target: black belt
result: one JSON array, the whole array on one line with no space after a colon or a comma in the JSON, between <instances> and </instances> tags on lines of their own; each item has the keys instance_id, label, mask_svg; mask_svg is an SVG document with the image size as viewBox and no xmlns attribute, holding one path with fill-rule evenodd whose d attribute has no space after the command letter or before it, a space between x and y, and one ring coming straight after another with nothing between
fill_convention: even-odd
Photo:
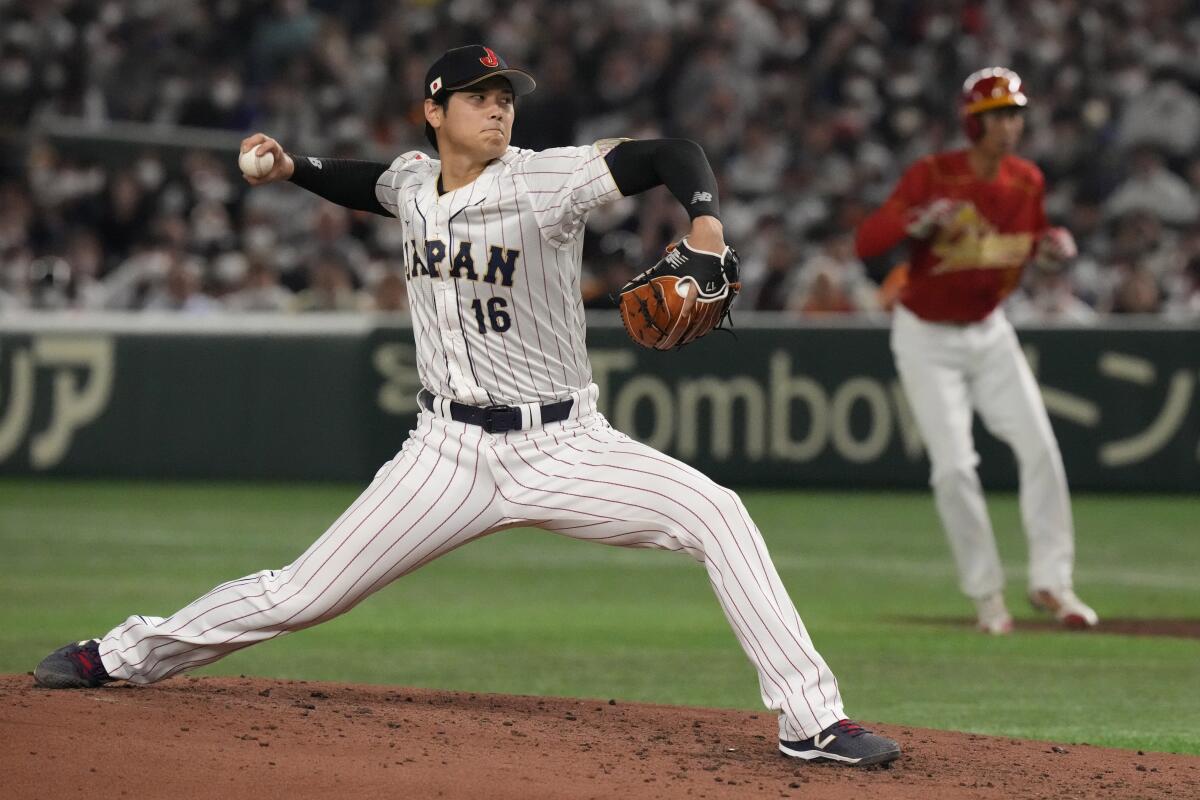
<instances>
[{"instance_id":1,"label":"black belt","mask_svg":"<svg viewBox=\"0 0 1200 800\"><path fill-rule=\"evenodd\" d=\"M508 406L477 407L450 400L450 416L455 421L479 426L489 433L503 433L522 429L522 416L520 408ZM567 420L574 403L574 398L541 406L541 422L545 424ZM418 395L418 402L429 411L434 412L435 396L423 388Z\"/></svg>"}]
</instances>

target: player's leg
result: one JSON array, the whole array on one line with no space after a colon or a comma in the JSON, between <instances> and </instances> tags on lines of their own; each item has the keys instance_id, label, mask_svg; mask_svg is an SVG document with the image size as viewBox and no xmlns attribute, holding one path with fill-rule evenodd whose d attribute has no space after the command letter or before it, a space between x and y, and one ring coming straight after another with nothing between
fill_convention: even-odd
<instances>
[{"instance_id":1,"label":"player's leg","mask_svg":"<svg viewBox=\"0 0 1200 800\"><path fill-rule=\"evenodd\" d=\"M979 460L972 438L972 402L963 363L965 356L962 332L955 328L926 324L904 309L898 307L893 326L892 347L899 376L931 462L931 479L937 509L956 562L961 590L976 602L981 628L1000 634L1012 625L1002 600L1003 572L976 467Z\"/></svg>"},{"instance_id":2,"label":"player's leg","mask_svg":"<svg viewBox=\"0 0 1200 800\"><path fill-rule=\"evenodd\" d=\"M648 547L686 552L704 565L717 598L744 651L758 670L764 704L780 712L780 739L795 741L810 739L836 726L845 716L836 679L813 644L774 567L761 536L737 495L691 468L613 430L598 414L571 426L549 426L543 433L511 435L494 451L503 506L511 516L535 520L543 528L582 540L629 547ZM877 737L860 738L852 731L838 736L849 747L875 748L872 754L878 761L896 757L887 745L880 751Z\"/></svg>"},{"instance_id":3,"label":"player's leg","mask_svg":"<svg viewBox=\"0 0 1200 800\"><path fill-rule=\"evenodd\" d=\"M1029 548L1029 586L1036 605L1044 606L1069 624L1083 627L1096 624L1095 613L1073 596L1074 531L1067 481L1061 455L1038 385L1020 348L1015 332L1005 318L998 314L980 345L972 385L972 396L982 419L989 430L1013 448L1019 467L1019 505Z\"/></svg>"},{"instance_id":4,"label":"player's leg","mask_svg":"<svg viewBox=\"0 0 1200 800\"><path fill-rule=\"evenodd\" d=\"M339 615L401 575L490 530L501 521L494 503L496 487L481 457L482 433L478 427L449 423L423 413L418 429L395 458L381 469L373 482L306 552L283 569L258 572L220 585L169 617L133 616L102 638L98 649L108 676L143 684L161 680L181 671L206 664L243 647L316 624Z\"/></svg>"}]
</instances>

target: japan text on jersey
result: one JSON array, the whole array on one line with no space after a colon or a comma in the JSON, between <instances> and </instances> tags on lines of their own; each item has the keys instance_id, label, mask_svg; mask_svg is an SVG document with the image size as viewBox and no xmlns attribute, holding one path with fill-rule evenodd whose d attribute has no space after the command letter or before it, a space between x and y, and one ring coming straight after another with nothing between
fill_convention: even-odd
<instances>
[{"instance_id":1,"label":"japan text on jersey","mask_svg":"<svg viewBox=\"0 0 1200 800\"><path fill-rule=\"evenodd\" d=\"M511 148L470 184L440 196L436 188L441 164L416 151L397 158L378 181L376 191L380 203L404 225L405 264L419 370L424 386L436 394L473 405L511 404L552 401L588 386L592 374L585 348L585 319L579 284L584 222L589 210L621 197L598 145L534 151Z\"/></svg>"}]
</instances>

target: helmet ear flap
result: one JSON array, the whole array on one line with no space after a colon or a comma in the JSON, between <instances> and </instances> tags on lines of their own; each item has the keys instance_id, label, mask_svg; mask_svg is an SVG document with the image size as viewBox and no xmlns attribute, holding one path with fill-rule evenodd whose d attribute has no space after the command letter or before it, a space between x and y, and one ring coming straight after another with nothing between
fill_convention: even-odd
<instances>
[{"instance_id":1,"label":"helmet ear flap","mask_svg":"<svg viewBox=\"0 0 1200 800\"><path fill-rule=\"evenodd\" d=\"M967 114L963 116L963 128L966 135L971 141L975 141L981 138L983 134L983 124L979 114Z\"/></svg>"}]
</instances>

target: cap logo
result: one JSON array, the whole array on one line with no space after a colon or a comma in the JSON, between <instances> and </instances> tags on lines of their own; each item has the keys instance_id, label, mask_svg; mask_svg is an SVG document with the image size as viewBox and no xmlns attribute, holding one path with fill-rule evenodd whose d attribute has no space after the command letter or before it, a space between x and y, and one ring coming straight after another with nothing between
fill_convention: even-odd
<instances>
[{"instance_id":1,"label":"cap logo","mask_svg":"<svg viewBox=\"0 0 1200 800\"><path fill-rule=\"evenodd\" d=\"M489 68L494 68L499 66L499 60L497 55L489 47L483 47L487 55L479 59L480 63Z\"/></svg>"},{"instance_id":2,"label":"cap logo","mask_svg":"<svg viewBox=\"0 0 1200 800\"><path fill-rule=\"evenodd\" d=\"M430 84L430 94L435 96L442 87L443 83L442 78L439 76L434 79Z\"/></svg>"}]
</instances>

